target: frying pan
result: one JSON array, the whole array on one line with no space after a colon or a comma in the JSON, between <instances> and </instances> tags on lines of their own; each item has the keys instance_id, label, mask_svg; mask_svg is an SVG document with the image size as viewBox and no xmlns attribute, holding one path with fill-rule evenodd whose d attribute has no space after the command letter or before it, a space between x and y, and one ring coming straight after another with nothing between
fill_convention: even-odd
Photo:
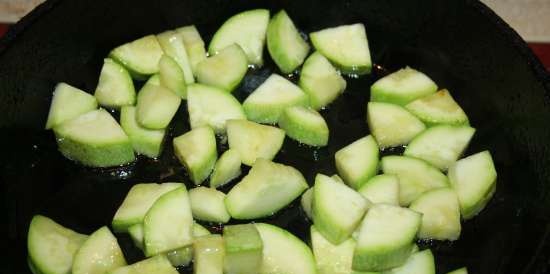
<instances>
[{"instance_id":1,"label":"frying pan","mask_svg":"<svg viewBox=\"0 0 550 274\"><path fill-rule=\"evenodd\" d=\"M316 172L335 174L333 154L339 148L368 133L365 121L365 108L371 82L390 71L408 65L427 73L443 88L448 88L468 114L477 131L467 154L487 149L492 152L499 175L496 195L479 216L464 223L461 238L455 242L422 242L420 246L433 248L439 274L464 265L473 273L550 273L549 211L550 205L550 78L523 40L496 15L480 2L471 0L419 0L397 1L354 0L336 1L292 0L274 1L170 0L158 1L136 0L101 1L93 0L49 0L13 27L0 44L0 116L2 204L2 261L0 271L7 273L30 273L26 265L26 235L32 214L41 213L68 227L88 234L108 223L131 185L140 182L188 181L184 171L173 155L169 139L162 155L156 160L142 158L128 166L106 169L85 168L62 157L56 147L54 134L43 129L54 85L63 81L90 92L94 91L103 59L113 47L144 35L194 23L207 41L225 19L239 11L262 7L275 11L284 8L304 33L330 26L359 22L365 23L374 62L379 65L372 75L356 79L348 79L348 90L323 113L331 130L331 140L328 147L321 149L306 148L288 139L275 160L300 168L311 184ZM309 224L296 202L276 215L263 220L284 227L307 241ZM266 66L250 72L235 94L241 100L277 68L265 53ZM183 105L170 127L170 136L177 136L190 128ZM133 262L142 257L125 234L118 237L128 261ZM219 231L220 227L209 224L211 231ZM400 152L393 149L386 154Z\"/></svg>"}]
</instances>

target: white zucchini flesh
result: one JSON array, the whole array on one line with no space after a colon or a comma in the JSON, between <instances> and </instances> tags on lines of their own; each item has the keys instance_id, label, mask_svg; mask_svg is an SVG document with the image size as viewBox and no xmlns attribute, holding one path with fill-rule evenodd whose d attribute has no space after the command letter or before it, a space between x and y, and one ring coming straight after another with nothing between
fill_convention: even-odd
<instances>
[{"instance_id":1,"label":"white zucchini flesh","mask_svg":"<svg viewBox=\"0 0 550 274\"><path fill-rule=\"evenodd\" d=\"M348 239L359 224L370 206L370 202L360 194L344 184L337 183L331 178L322 174L317 174L315 181L312 209L313 219L315 226L324 237L334 244L339 244Z\"/></svg>"},{"instance_id":2,"label":"white zucchini flesh","mask_svg":"<svg viewBox=\"0 0 550 274\"><path fill-rule=\"evenodd\" d=\"M357 271L383 271L403 265L411 254L415 237L421 224L421 214L411 210L391 205L379 204L369 209L361 225L360 232L358 237L353 259L353 269Z\"/></svg>"},{"instance_id":3,"label":"white zucchini flesh","mask_svg":"<svg viewBox=\"0 0 550 274\"><path fill-rule=\"evenodd\" d=\"M47 217L40 215L35 215L32 219L29 229L27 240L28 258L29 265L33 267L35 271L44 274L66 274L71 272L71 268L73 264L75 254L89 236L78 233L70 229L66 228Z\"/></svg>"},{"instance_id":4,"label":"white zucchini flesh","mask_svg":"<svg viewBox=\"0 0 550 274\"><path fill-rule=\"evenodd\" d=\"M316 269L315 260L311 250L305 243L289 232L281 228L271 225L263 223L256 223L255 225L261 237L263 244L263 260L258 274L277 274L281 273L290 274L316 274Z\"/></svg>"},{"instance_id":5,"label":"white zucchini flesh","mask_svg":"<svg viewBox=\"0 0 550 274\"><path fill-rule=\"evenodd\" d=\"M123 266L127 265L126 261L117 240L107 227L104 226L99 229L90 235L76 253L74 259L71 271L74 274L102 274Z\"/></svg>"},{"instance_id":6,"label":"white zucchini flesh","mask_svg":"<svg viewBox=\"0 0 550 274\"><path fill-rule=\"evenodd\" d=\"M45 128L50 129L66 121L70 120L90 111L97 109L98 103L95 97L88 93L65 83L58 83L55 88L52 99Z\"/></svg>"},{"instance_id":7,"label":"white zucchini flesh","mask_svg":"<svg viewBox=\"0 0 550 274\"><path fill-rule=\"evenodd\" d=\"M479 213L486 205L493 195L496 190L497 173L491 155L489 151L483 151L462 159L453 164L449 169L448 174L452 188L456 191L460 204L462 217L465 219L470 219Z\"/></svg>"},{"instance_id":8,"label":"white zucchini flesh","mask_svg":"<svg viewBox=\"0 0 550 274\"><path fill-rule=\"evenodd\" d=\"M181 186L164 194L154 203L145 216L143 223L144 225L144 247L146 256L152 256L179 248L184 247L193 243L192 228L193 224L193 220L188 193L185 187Z\"/></svg>"},{"instance_id":9,"label":"white zucchini flesh","mask_svg":"<svg viewBox=\"0 0 550 274\"><path fill-rule=\"evenodd\" d=\"M263 64L263 50L266 38L266 33L269 21L269 10L263 9L257 9L242 12L233 16L225 21L223 25L218 30L214 35L209 45L208 51L211 55L215 55L219 51L228 46L235 43L239 45L246 53L249 63L253 65L262 66Z\"/></svg>"},{"instance_id":10,"label":"white zucchini flesh","mask_svg":"<svg viewBox=\"0 0 550 274\"><path fill-rule=\"evenodd\" d=\"M417 136L410 142L403 155L419 158L424 160L436 167L442 170L447 170L450 165L457 161L466 149L475 132L475 129L468 126L452 126L442 125L429 128Z\"/></svg>"},{"instance_id":11,"label":"white zucchini flesh","mask_svg":"<svg viewBox=\"0 0 550 274\"><path fill-rule=\"evenodd\" d=\"M226 207L231 216L236 219L253 219L272 215L289 204L307 189L308 185L300 171L290 166L272 162L268 160L260 158L254 164L247 175L229 191L226 197L225 202Z\"/></svg>"}]
</instances>

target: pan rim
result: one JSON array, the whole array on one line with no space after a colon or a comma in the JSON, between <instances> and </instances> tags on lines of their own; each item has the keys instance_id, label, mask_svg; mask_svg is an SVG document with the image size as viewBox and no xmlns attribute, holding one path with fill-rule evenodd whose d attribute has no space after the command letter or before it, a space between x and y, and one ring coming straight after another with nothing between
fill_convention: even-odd
<instances>
[{"instance_id":1,"label":"pan rim","mask_svg":"<svg viewBox=\"0 0 550 274\"><path fill-rule=\"evenodd\" d=\"M463 0L469 8L478 13L488 20L487 23L492 25L503 36L507 43L511 43L516 50L527 64L536 79L545 91L546 98L550 100L550 74L539 60L531 49L519 34L491 9L483 3L478 0ZM41 18L53 10L62 3L62 0L47 0L34 9L15 24L11 26L7 33L0 40L0 56L5 55L21 35L29 28L40 22ZM540 256L545 254L540 254L547 244L549 245L548 237L550 234L546 233L542 238L540 244L534 252L532 260L526 267L526 271L532 269L534 262Z\"/></svg>"}]
</instances>

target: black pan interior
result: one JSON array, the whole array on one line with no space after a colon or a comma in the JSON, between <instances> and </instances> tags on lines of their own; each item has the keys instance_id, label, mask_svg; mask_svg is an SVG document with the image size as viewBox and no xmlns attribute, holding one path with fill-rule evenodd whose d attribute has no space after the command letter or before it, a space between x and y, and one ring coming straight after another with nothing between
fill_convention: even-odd
<instances>
[{"instance_id":1,"label":"black pan interior","mask_svg":"<svg viewBox=\"0 0 550 274\"><path fill-rule=\"evenodd\" d=\"M2 203L4 218L1 234L6 236L0 271L6 273L30 273L26 265L26 234L32 214L40 213L80 232L89 233L103 225L107 225L130 186L139 182L188 181L184 170L174 157L169 140L162 156L157 161L141 158L135 163L125 167L99 170L86 168L65 159L57 152L53 133L43 130L54 84L63 81L93 93L103 59L113 47L141 36L189 24L195 24L207 42L226 17L243 10L264 7L274 12L284 8L304 33L331 26L359 22L365 23L374 62L378 65L371 76L348 80L348 91L323 113L331 128L331 139L328 148L311 149L288 140L275 160L298 167L312 184L315 173L335 173L332 155L339 148L368 133L365 121L365 108L371 82L386 73L407 65L426 72L443 88L448 88L468 114L477 132L467 154L487 149L493 153L499 175L496 195L481 215L464 224L461 239L456 242L423 242L420 246L433 248L439 274L464 265L473 273L548 273L550 249L549 233L550 133L550 79L523 41L494 14L477 1L396 0L294 1L247 1L197 0L133 1L49 0L15 27L0 43L0 119ZM307 241L309 224L296 202L265 222L279 224ZM250 72L236 94L241 100L276 69L266 53L266 67ZM183 105L170 127L170 136L176 136L188 130L187 114ZM141 258L125 235L117 235L130 263ZM217 225L209 225L212 231L220 230Z\"/></svg>"}]
</instances>

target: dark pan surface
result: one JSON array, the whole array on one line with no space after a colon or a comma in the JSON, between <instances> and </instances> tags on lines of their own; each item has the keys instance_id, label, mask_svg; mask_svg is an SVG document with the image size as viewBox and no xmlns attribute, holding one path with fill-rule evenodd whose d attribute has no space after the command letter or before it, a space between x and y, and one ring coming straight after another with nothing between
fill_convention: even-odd
<instances>
[{"instance_id":1,"label":"dark pan surface","mask_svg":"<svg viewBox=\"0 0 550 274\"><path fill-rule=\"evenodd\" d=\"M275 160L298 167L312 184L316 171L332 175L335 171L332 156L337 149L368 133L365 121L365 107L371 82L386 72L408 65L426 72L443 88L448 88L469 115L472 125L478 129L467 154L487 149L493 153L499 175L496 195L481 215L464 224L461 239L455 243L443 242L421 243L435 251L438 274L465 265L471 273L549 273L549 269L550 147L550 78L520 38L494 14L477 1L438 0L380 1L371 0L321 1L190 1L176 0L156 1L134 0L130 1L50 0L15 26L0 44L0 138L2 147L0 159L1 205L3 216L0 235L4 236L0 273L30 273L26 265L26 235L31 215L40 213L80 232L89 233L108 223L131 185L142 182L189 181L173 155L169 139L160 160L140 159L130 166L105 170L84 168L63 158L57 151L53 133L43 130L54 85L61 80L93 93L104 55L115 46L147 34L194 23L207 41L224 20L236 12L265 6L275 12L284 7L304 33L345 23L363 22L366 26L374 62L382 67L369 77L349 79L347 92L323 113L331 128L331 140L328 148L313 150L288 140ZM290 208L265 221L278 224L307 240L309 225L296 202ZM268 59L266 66L249 74L237 93L241 100L275 69ZM170 136L178 135L190 128L183 105L171 126ZM126 235L117 235L130 263L141 258ZM220 229L215 226L209 226L213 232Z\"/></svg>"}]
</instances>

